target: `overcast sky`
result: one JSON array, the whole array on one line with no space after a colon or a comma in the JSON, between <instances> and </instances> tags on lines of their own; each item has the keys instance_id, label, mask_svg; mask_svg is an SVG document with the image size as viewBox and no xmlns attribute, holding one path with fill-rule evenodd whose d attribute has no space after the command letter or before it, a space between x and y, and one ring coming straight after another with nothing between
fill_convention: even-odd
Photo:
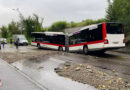
<instances>
[{"instance_id":1,"label":"overcast sky","mask_svg":"<svg viewBox=\"0 0 130 90\"><path fill-rule=\"evenodd\" d=\"M106 14L105 13L107 6L107 0L0 0L0 26L2 25L6 25L11 21L13 20L18 22L19 18L18 12L11 10L14 9L19 8L19 9L24 16L26 17L33 14L34 13L38 15L40 17L44 18L44 21L43 26L48 26L52 24L53 22L58 21L64 20L68 22L73 21L77 22L80 21L87 19L95 19L104 18Z\"/></svg>"}]
</instances>

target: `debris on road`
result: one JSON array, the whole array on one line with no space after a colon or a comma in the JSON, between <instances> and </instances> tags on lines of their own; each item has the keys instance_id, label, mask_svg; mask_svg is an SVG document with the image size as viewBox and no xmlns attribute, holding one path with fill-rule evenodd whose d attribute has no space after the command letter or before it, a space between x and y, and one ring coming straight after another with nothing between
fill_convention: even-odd
<instances>
[{"instance_id":1,"label":"debris on road","mask_svg":"<svg viewBox=\"0 0 130 90\"><path fill-rule=\"evenodd\" d=\"M88 85L94 86L99 89L107 90L111 89L112 90L125 90L130 89L130 84L126 84L123 80L124 79L120 78L118 73L114 70L113 69L114 76L112 76L108 74L98 70L97 67L92 66L87 64L76 64L72 63L74 64L70 63L72 64L68 66L67 67L65 63L64 65L66 66L61 67L57 69L55 69L56 73L57 73L61 76L68 77L66 78L71 78L72 80L80 82L86 84L90 84ZM66 67L66 69L63 68Z\"/></svg>"}]
</instances>

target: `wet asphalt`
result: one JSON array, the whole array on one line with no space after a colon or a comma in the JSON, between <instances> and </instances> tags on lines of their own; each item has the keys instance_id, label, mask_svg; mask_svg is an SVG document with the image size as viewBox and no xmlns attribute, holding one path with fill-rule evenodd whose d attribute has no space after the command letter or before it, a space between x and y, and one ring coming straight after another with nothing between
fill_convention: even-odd
<instances>
[{"instance_id":1,"label":"wet asphalt","mask_svg":"<svg viewBox=\"0 0 130 90\"><path fill-rule=\"evenodd\" d=\"M59 90L60 89L64 90L68 90L70 89L63 85L65 84L68 85L68 82L70 82L72 88L76 88L77 85L80 85L78 82L78 84L74 82L69 81L70 80L68 79L59 77L54 71L54 67L55 68L61 65L65 62L80 63L87 63L92 65L98 68L98 69L103 71L109 74L114 75L113 71L118 72L120 77L124 79L125 81L130 83L130 49L128 46L127 48L118 50L111 51L107 51L105 54L101 54L96 52L85 55L81 52L75 53L70 53L60 52L55 55L53 55L47 56L46 60L41 63L37 62L38 63L31 61L23 60L16 62L15 61L12 65L16 67L23 72L35 80L44 85L48 88L49 86L49 89L56 90L55 86L57 86ZM27 52L31 50L31 51L36 50L36 47L33 47L33 48L30 46L26 47L22 47L18 50L20 51L21 49L23 52ZM89 88L93 88L89 86L87 86L87 87L83 85L83 87L81 84L81 87L76 90L83 90L89 87ZM2 52L6 52L6 48L5 51L3 48ZM59 81L58 84L55 82ZM7 51L10 51L8 48ZM16 51L14 50L12 49L12 51ZM64 83L62 82L63 80L64 82ZM61 87L58 86L62 85L61 86ZM64 89L62 88L63 86L64 88ZM51 88L50 86L51 84ZM23 50L24 49L26 50ZM64 84L61 84L62 83Z\"/></svg>"},{"instance_id":2,"label":"wet asphalt","mask_svg":"<svg viewBox=\"0 0 130 90\"><path fill-rule=\"evenodd\" d=\"M125 83L130 83L130 48L123 48L125 49L110 51L105 52L107 53L101 54L97 52L91 52L90 54L86 55L85 56L82 52L76 53L71 53L67 54L69 53L62 55L57 55L56 57L62 60L63 60L76 63L88 63L96 67L100 70L105 72L111 75L114 75L113 71L118 73L120 77L124 79L127 82Z\"/></svg>"},{"instance_id":3,"label":"wet asphalt","mask_svg":"<svg viewBox=\"0 0 130 90\"><path fill-rule=\"evenodd\" d=\"M56 68L64 64L66 62L59 59L57 59L54 57L46 56L46 59L41 61L36 62L35 60L24 60L18 61L12 64L13 66L17 68L24 73L37 82L48 90L73 90L71 89L76 90L98 90L96 89L92 86L85 84L80 83L73 81L70 79L59 76L54 70Z\"/></svg>"}]
</instances>

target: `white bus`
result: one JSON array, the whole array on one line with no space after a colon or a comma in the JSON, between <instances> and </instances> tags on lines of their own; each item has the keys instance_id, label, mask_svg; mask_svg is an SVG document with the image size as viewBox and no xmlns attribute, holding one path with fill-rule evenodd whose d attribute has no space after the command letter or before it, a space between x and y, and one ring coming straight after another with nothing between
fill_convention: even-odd
<instances>
[{"instance_id":1,"label":"white bus","mask_svg":"<svg viewBox=\"0 0 130 90\"><path fill-rule=\"evenodd\" d=\"M69 50L71 51L78 50L82 50L86 55L88 52L89 51L100 51L104 53L107 50L116 49L120 48L125 47L125 38L124 29L124 25L120 23L104 23L106 22L98 24L87 26L82 28L78 31L70 34L69 37Z\"/></svg>"},{"instance_id":2,"label":"white bus","mask_svg":"<svg viewBox=\"0 0 130 90\"><path fill-rule=\"evenodd\" d=\"M63 32L32 32L31 35L33 39L31 43L31 45L34 45L38 47L38 48L45 47L43 48L57 49L60 51L66 50L65 49L65 36Z\"/></svg>"}]
</instances>

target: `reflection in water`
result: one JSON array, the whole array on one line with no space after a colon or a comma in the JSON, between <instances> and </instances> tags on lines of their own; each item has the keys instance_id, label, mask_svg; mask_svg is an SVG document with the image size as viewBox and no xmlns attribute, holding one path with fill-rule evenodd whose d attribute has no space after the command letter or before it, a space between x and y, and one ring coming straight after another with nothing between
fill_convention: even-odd
<instances>
[{"instance_id":1,"label":"reflection in water","mask_svg":"<svg viewBox=\"0 0 130 90\"><path fill-rule=\"evenodd\" d=\"M71 80L70 79L58 76L54 71L54 68L58 67L58 66L63 64L65 62L57 59L51 58L47 58L49 59L43 60L39 63L40 62L36 62L33 60L25 60L19 61L15 63L13 63L13 67L14 66L21 70L21 71L25 73L33 79L49 89L50 90L73 90L71 89L76 90L95 90L95 88L91 86L82 84ZM39 68L39 67L43 67L44 68Z\"/></svg>"}]
</instances>

